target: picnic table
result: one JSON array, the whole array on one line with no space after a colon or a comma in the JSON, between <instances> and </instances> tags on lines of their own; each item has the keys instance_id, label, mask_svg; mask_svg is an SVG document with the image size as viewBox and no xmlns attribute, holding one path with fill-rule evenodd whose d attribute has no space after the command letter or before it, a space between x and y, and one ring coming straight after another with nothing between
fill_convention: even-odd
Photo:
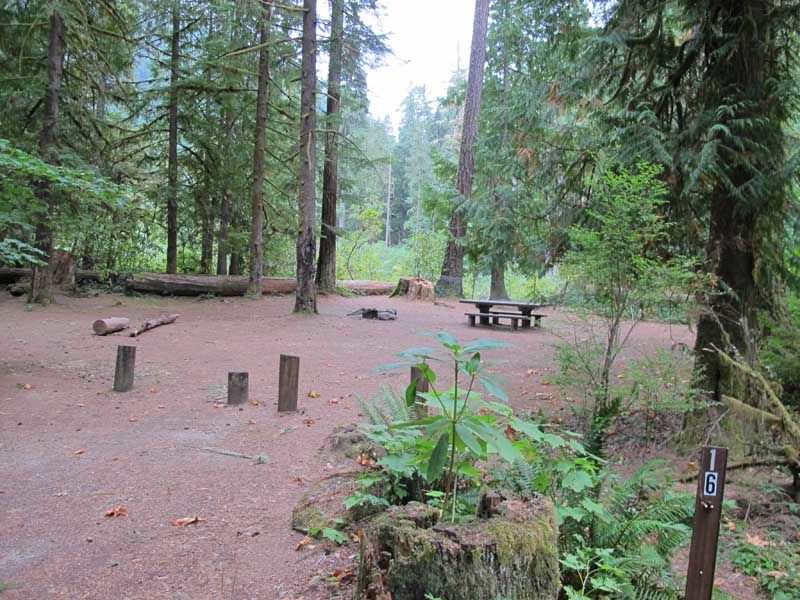
<instances>
[{"instance_id":1,"label":"picnic table","mask_svg":"<svg viewBox=\"0 0 800 600\"><path fill-rule=\"evenodd\" d=\"M499 325L501 319L508 320L515 331L520 327L524 329L530 328L532 320L535 327L541 327L541 320L545 315L533 312L548 305L510 300L503 300L481 299L475 300L463 299L458 302L475 306L479 312L466 312L470 326L476 326L476 317L479 324L489 326ZM508 310L492 310L493 306Z\"/></svg>"}]
</instances>

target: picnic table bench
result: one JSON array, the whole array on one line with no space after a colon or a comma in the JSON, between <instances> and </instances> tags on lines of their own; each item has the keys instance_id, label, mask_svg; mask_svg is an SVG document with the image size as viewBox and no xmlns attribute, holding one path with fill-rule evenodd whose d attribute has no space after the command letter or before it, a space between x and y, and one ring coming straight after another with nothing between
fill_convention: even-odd
<instances>
[{"instance_id":1,"label":"picnic table bench","mask_svg":"<svg viewBox=\"0 0 800 600\"><path fill-rule=\"evenodd\" d=\"M548 305L508 300L465 300L458 301L461 303L473 305L477 308L478 312L465 312L470 326L481 325L492 326L499 325L502 319L508 321L514 330L521 328L525 329L530 328L532 320L535 327L541 327L541 321L546 315L539 313L534 313L533 311ZM493 307L517 309L516 311L504 310L491 311Z\"/></svg>"}]
</instances>

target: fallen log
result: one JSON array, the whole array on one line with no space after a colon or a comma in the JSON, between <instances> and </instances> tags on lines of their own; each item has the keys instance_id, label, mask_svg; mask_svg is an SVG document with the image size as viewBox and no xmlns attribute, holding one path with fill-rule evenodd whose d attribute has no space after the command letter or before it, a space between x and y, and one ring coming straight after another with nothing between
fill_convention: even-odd
<instances>
[{"instance_id":1,"label":"fallen log","mask_svg":"<svg viewBox=\"0 0 800 600\"><path fill-rule=\"evenodd\" d=\"M129 328L130 322L128 318L118 317L111 317L109 318L95 320L92 326L95 334L102 336Z\"/></svg>"},{"instance_id":2,"label":"fallen log","mask_svg":"<svg viewBox=\"0 0 800 600\"><path fill-rule=\"evenodd\" d=\"M212 295L224 297L243 296L248 288L248 276L217 276L184 274L174 275L155 273L141 273L132 275L125 283L125 292L180 296L191 296ZM339 282L344 288L357 293L367 295L386 295L392 290L392 285L379 282L353 280ZM292 278L264 278L262 282L264 294L290 294L296 291L296 280Z\"/></svg>"},{"instance_id":3,"label":"fallen log","mask_svg":"<svg viewBox=\"0 0 800 600\"><path fill-rule=\"evenodd\" d=\"M131 331L129 335L131 337L135 337L147 331L163 325L172 323L180 316L177 314L170 315L162 315L156 318L147 320L138 328Z\"/></svg>"},{"instance_id":4,"label":"fallen log","mask_svg":"<svg viewBox=\"0 0 800 600\"><path fill-rule=\"evenodd\" d=\"M12 284L17 282L22 279L31 277L32 270L29 268L0 267L0 284ZM97 271L85 270L79 269L75 271L75 279L77 283L90 282L100 282L102 279L101 273Z\"/></svg>"}]
</instances>

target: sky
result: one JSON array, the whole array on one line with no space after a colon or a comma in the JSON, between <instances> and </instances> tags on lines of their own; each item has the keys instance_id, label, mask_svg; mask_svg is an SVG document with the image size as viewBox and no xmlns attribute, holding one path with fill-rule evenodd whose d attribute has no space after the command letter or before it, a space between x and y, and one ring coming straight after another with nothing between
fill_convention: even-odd
<instances>
[{"instance_id":1,"label":"sky","mask_svg":"<svg viewBox=\"0 0 800 600\"><path fill-rule=\"evenodd\" d=\"M459 64L465 70L468 64L475 1L471 0L382 0L383 9L377 23L378 31L389 34L388 44L394 55L387 56L382 66L368 73L368 83L371 115L381 120L389 114L396 134L401 116L399 106L409 90L416 85L426 85L427 97L434 99L444 95L451 76Z\"/></svg>"}]
</instances>

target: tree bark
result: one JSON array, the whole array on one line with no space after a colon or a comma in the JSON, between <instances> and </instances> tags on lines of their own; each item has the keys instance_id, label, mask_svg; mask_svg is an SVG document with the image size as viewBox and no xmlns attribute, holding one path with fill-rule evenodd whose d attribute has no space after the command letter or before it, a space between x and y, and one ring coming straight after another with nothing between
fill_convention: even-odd
<instances>
[{"instance_id":1,"label":"tree bark","mask_svg":"<svg viewBox=\"0 0 800 600\"><path fill-rule=\"evenodd\" d=\"M40 153L43 160L54 164L58 162L56 149L59 121L59 98L62 82L65 51L63 32L63 19L57 9L51 4L50 27L47 58L48 70L48 87L45 100L43 125L39 141ZM38 186L39 193L45 205L45 213L38 218L35 234L36 247L46 255L48 261L52 262L54 245L53 234L50 224L55 208L54 190L51 183L41 182ZM53 300L51 264L46 265L34 265L28 302L47 304Z\"/></svg>"},{"instance_id":2,"label":"tree bark","mask_svg":"<svg viewBox=\"0 0 800 600\"><path fill-rule=\"evenodd\" d=\"M265 148L269 85L269 47L272 4L262 0L263 15L261 20L259 40L261 46L259 54L259 68L254 141L253 176L251 195L251 225L249 279L248 296L260 298L262 294L263 262L263 227L264 223L263 202L263 191L265 168Z\"/></svg>"},{"instance_id":3,"label":"tree bark","mask_svg":"<svg viewBox=\"0 0 800 600\"><path fill-rule=\"evenodd\" d=\"M204 177L204 183L198 195L198 205L201 215L201 252L200 271L204 274L210 274L213 255L213 230L214 222L213 211L209 196L209 178L207 172Z\"/></svg>"},{"instance_id":4,"label":"tree bark","mask_svg":"<svg viewBox=\"0 0 800 600\"><path fill-rule=\"evenodd\" d=\"M237 276L241 274L241 255L237 252L231 252L229 261L229 265L228 274L232 276Z\"/></svg>"},{"instance_id":5,"label":"tree bark","mask_svg":"<svg viewBox=\"0 0 800 600\"><path fill-rule=\"evenodd\" d=\"M499 256L495 256L492 261L491 274L490 297L491 299L502 300L508 300L508 295L505 284L505 268L506 262L504 258Z\"/></svg>"},{"instance_id":6,"label":"tree bark","mask_svg":"<svg viewBox=\"0 0 800 600\"><path fill-rule=\"evenodd\" d=\"M316 277L317 288L324 291L332 291L336 286L336 246L337 242L335 229L337 222L336 218L338 189L338 142L342 68L344 0L332 0L330 50L326 112L327 116L327 130L325 138L325 158L323 170L321 229L319 254Z\"/></svg>"},{"instance_id":7,"label":"tree bark","mask_svg":"<svg viewBox=\"0 0 800 600\"><path fill-rule=\"evenodd\" d=\"M299 228L296 246L296 266L297 288L294 312L316 313L315 259L316 255L315 220L315 142L316 110L316 0L304 0L303 35L302 39L301 112L300 144L299 149L300 158L298 203L299 213Z\"/></svg>"},{"instance_id":8,"label":"tree bark","mask_svg":"<svg viewBox=\"0 0 800 600\"><path fill-rule=\"evenodd\" d=\"M169 117L168 166L167 234L167 264L166 273L173 274L177 272L177 228L178 162L177 152L178 138L178 88L180 49L180 0L173 0L172 9L172 24L170 70Z\"/></svg>"},{"instance_id":9,"label":"tree bark","mask_svg":"<svg viewBox=\"0 0 800 600\"><path fill-rule=\"evenodd\" d=\"M229 250L228 237L228 231L230 223L231 203L230 191L226 184L224 184L220 206L220 215L218 235L218 240L217 271L217 275L228 275L228 254Z\"/></svg>"},{"instance_id":10,"label":"tree bark","mask_svg":"<svg viewBox=\"0 0 800 600\"><path fill-rule=\"evenodd\" d=\"M754 125L736 129L736 134L748 140L738 142L748 156L733 151L721 153L723 176L718 177L710 196L710 220L707 260L717 282L716 292L710 296L707 309L699 318L696 341L696 370L701 386L718 402L725 394L746 401L748 393L737 372L726 365L718 353L710 350L712 345L730 354L737 353L749 363L759 331L758 310L774 310L775 298L766 266L770 253L780 257L782 250L774 246L781 223L776 217L785 207L786 184L782 174L784 163L784 136L782 128L786 118L774 100L775 73L769 40L775 39L770 29L775 18L771 16L771 1L760 0L744 3L728 3L720 0L714 14L718 20L708 25L717 29L708 33L708 65L705 77L706 110L714 110L721 105L740 107L730 121L750 120ZM717 47L728 43L734 39L738 47L724 54L723 59L715 58ZM747 191L755 183L767 187L756 195Z\"/></svg>"},{"instance_id":11,"label":"tree bark","mask_svg":"<svg viewBox=\"0 0 800 600\"><path fill-rule=\"evenodd\" d=\"M436 285L436 294L442 296L463 296L463 266L464 250L461 244L465 232L464 215L464 204L471 196L475 157L475 144L478 132L478 121L482 89L484 65L486 56L486 40L488 24L489 0L476 0L467 87L457 180L457 189L460 196L453 210L449 226L449 237L440 278Z\"/></svg>"}]
</instances>

